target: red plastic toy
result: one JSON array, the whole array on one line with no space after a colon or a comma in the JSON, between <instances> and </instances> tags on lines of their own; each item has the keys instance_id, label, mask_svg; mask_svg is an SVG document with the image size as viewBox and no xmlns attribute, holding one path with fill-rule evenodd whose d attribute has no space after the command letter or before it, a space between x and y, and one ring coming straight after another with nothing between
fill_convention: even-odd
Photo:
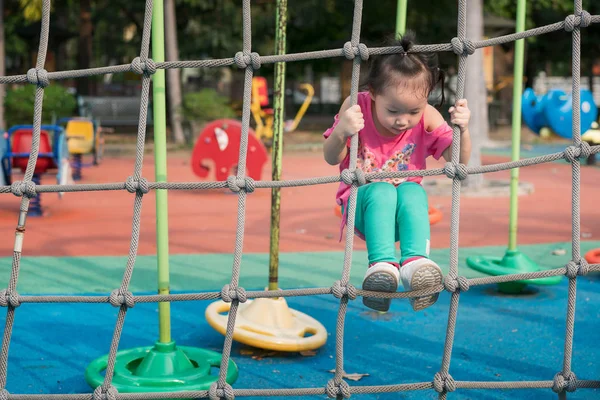
<instances>
[{"instance_id":1,"label":"red plastic toy","mask_svg":"<svg viewBox=\"0 0 600 400\"><path fill-rule=\"evenodd\" d=\"M239 121L231 119L220 119L212 122L206 126L199 136L193 150L191 163L194 173L201 178L206 178L210 170L210 161L212 161L217 181L225 181L227 177L234 174L238 164L242 126ZM262 170L267 159L267 151L263 144L258 140L253 131L249 128L248 137L248 149L246 163L246 175L255 180L261 180Z\"/></svg>"},{"instance_id":2,"label":"red plastic toy","mask_svg":"<svg viewBox=\"0 0 600 400\"><path fill-rule=\"evenodd\" d=\"M12 152L16 154L23 154L23 156L15 156L12 161L13 168L18 169L25 173L32 145L33 129L23 128L15 130L12 134L13 138L12 143ZM47 156L48 154L52 154L52 148L50 143L49 134L46 130L41 130L40 135L39 154L34 172L36 174L41 174L45 173L50 169L57 168L53 159Z\"/></svg>"}]
</instances>

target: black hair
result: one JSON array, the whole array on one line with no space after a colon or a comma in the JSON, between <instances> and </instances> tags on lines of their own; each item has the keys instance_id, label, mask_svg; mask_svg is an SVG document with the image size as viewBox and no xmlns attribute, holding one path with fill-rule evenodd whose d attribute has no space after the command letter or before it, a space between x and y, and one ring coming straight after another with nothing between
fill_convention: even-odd
<instances>
[{"instance_id":1,"label":"black hair","mask_svg":"<svg viewBox=\"0 0 600 400\"><path fill-rule=\"evenodd\" d=\"M376 94L381 93L382 90L392 82L396 84L400 83L398 79L392 76L393 73L399 74L403 78L414 78L419 76L423 76L427 91L427 97L435 89L438 84L441 84L441 102L435 107L440 107L444 101L444 90L445 72L438 67L438 58L436 53L420 52L409 52L415 43L415 35L413 31L408 31L398 39L388 41L388 46L400 46L403 51L399 53L388 54L372 57L366 83L370 89Z\"/></svg>"}]
</instances>

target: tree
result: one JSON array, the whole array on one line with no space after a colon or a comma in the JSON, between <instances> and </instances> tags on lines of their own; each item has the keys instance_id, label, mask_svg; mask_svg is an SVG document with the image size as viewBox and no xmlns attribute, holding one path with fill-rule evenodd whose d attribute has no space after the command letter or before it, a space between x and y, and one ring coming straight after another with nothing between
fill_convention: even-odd
<instances>
[{"instance_id":1,"label":"tree","mask_svg":"<svg viewBox=\"0 0 600 400\"><path fill-rule=\"evenodd\" d=\"M480 49L468 57L467 62L467 74L468 78L465 83L465 98L467 99L471 113L471 120L469 124L469 128L472 148L470 160L468 164L471 167L477 167L481 166L481 149L483 142L487 140L489 128L487 106L487 95L483 70L483 50ZM466 34L471 40L476 41L481 40L483 36L483 0L470 0L467 9L467 29ZM469 176L465 182L465 186L476 190L482 188L484 179L483 174L475 174Z\"/></svg>"},{"instance_id":2,"label":"tree","mask_svg":"<svg viewBox=\"0 0 600 400\"><path fill-rule=\"evenodd\" d=\"M181 88L180 69L167 69L167 89L170 123L173 136L174 142L181 145L185 142L179 110L182 102ZM176 61L179 57L175 8L175 0L165 0L164 4L165 10L165 49L167 61Z\"/></svg>"},{"instance_id":3,"label":"tree","mask_svg":"<svg viewBox=\"0 0 600 400\"><path fill-rule=\"evenodd\" d=\"M78 69L89 69L92 61L92 38L93 30L91 10L91 0L79 0L79 25L78 52L77 65ZM95 93L89 77L82 77L77 79L76 83L77 87L77 93L80 95L89 95Z\"/></svg>"},{"instance_id":4,"label":"tree","mask_svg":"<svg viewBox=\"0 0 600 400\"><path fill-rule=\"evenodd\" d=\"M548 74L570 76L572 67L571 61L572 45L570 34L563 31L558 31L526 39L525 85L531 87L535 76L541 71L546 71ZM537 0L527 2L526 17L526 29L543 26L564 20L567 15L572 14L574 9L572 0ZM592 65L600 53L600 30L593 28L585 28L582 32L582 49L581 56L582 76L591 74ZM516 18L516 2L512 0L495 0L486 4L486 9L499 15L512 19ZM583 0L583 8L593 15L600 13L600 2L593 0Z\"/></svg>"}]
</instances>

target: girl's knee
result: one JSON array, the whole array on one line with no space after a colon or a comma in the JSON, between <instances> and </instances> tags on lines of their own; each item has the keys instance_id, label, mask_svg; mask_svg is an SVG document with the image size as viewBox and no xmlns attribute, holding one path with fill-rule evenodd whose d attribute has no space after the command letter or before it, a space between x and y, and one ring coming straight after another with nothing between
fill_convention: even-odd
<instances>
[{"instance_id":1,"label":"girl's knee","mask_svg":"<svg viewBox=\"0 0 600 400\"><path fill-rule=\"evenodd\" d=\"M395 186L387 182L373 182L364 187L367 188L371 193L375 193L378 195L383 195L394 196L395 194Z\"/></svg>"},{"instance_id":2,"label":"girl's knee","mask_svg":"<svg viewBox=\"0 0 600 400\"><path fill-rule=\"evenodd\" d=\"M418 183L409 181L410 182L404 182L396 188L397 191L398 201L407 200L413 201L420 198L427 200L427 194L423 186Z\"/></svg>"},{"instance_id":3,"label":"girl's knee","mask_svg":"<svg viewBox=\"0 0 600 400\"><path fill-rule=\"evenodd\" d=\"M364 200L369 201L369 203L376 204L382 206L389 204L391 205L395 205L397 201L397 195L396 188L392 184L385 182L373 182L363 187L365 191L364 194Z\"/></svg>"}]
</instances>

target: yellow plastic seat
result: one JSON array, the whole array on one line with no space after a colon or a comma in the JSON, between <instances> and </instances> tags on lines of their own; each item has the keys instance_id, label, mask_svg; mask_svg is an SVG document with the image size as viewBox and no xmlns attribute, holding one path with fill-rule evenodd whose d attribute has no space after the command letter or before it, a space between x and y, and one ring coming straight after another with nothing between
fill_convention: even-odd
<instances>
[{"instance_id":1,"label":"yellow plastic seat","mask_svg":"<svg viewBox=\"0 0 600 400\"><path fill-rule=\"evenodd\" d=\"M233 340L258 348L286 352L297 352L318 349L326 343L328 334L324 326L318 321L308 315L288 307L286 299L281 297L276 299L270 298L260 298L239 304L233 334ZM209 305L205 312L206 319L210 326L221 334L225 336L228 322L228 313L232 304L219 300Z\"/></svg>"},{"instance_id":2,"label":"yellow plastic seat","mask_svg":"<svg viewBox=\"0 0 600 400\"><path fill-rule=\"evenodd\" d=\"M94 127L92 122L88 120L68 120L65 131L68 145L69 154L88 154L92 153L94 145Z\"/></svg>"}]
</instances>

